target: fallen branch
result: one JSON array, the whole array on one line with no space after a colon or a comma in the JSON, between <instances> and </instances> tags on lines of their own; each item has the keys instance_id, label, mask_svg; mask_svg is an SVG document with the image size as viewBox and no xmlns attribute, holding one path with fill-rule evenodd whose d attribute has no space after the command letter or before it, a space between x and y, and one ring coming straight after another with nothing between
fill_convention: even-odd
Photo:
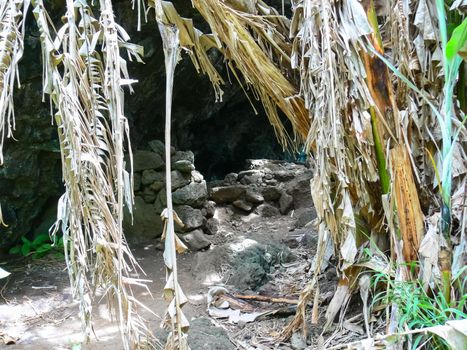
<instances>
[{"instance_id":1,"label":"fallen branch","mask_svg":"<svg viewBox=\"0 0 467 350\"><path fill-rule=\"evenodd\" d=\"M297 305L299 301L298 297L280 296L276 296L254 295L249 295L233 294L233 297L240 299L248 300L261 301L259 302L281 303L285 303L290 304Z\"/></svg>"}]
</instances>

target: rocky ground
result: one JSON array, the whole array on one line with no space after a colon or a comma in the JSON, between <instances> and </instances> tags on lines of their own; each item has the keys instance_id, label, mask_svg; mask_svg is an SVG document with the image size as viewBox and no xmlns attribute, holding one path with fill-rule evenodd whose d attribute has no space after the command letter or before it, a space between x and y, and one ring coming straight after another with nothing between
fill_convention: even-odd
<instances>
[{"instance_id":1,"label":"rocky ground","mask_svg":"<svg viewBox=\"0 0 467 350\"><path fill-rule=\"evenodd\" d=\"M189 300L184 310L191 323L189 341L192 349L303 349L308 346L314 346L321 327L312 325L307 340L297 334L289 342L279 343L277 337L280 331L293 317L295 305L266 302L249 301L240 305L221 306L211 299L230 294L257 295L296 298L309 278L317 237L313 227L314 214L309 193L310 170L299 164L265 160L251 160L244 171L228 174L224 180L207 183L195 169L192 153L173 150L173 177L177 179L173 188L176 210L186 226L177 228L178 234L190 248L190 252L179 257L179 270L181 285ZM0 348L2 339L11 341L10 349L78 349L81 337L77 306L72 300L64 263L49 258L41 261L11 261L2 267L12 272L12 276L0 285ZM135 256L151 280L150 289L153 297L141 290L139 299L159 316L145 315L157 337L163 341L167 334L159 326L166 306L161 297L165 276L160 239L160 227L154 224L163 205L162 195L165 182L161 172L164 164L158 152L163 144L154 141L150 150L135 152L135 180L136 198L135 225L130 229L127 222L128 237ZM111 322L104 305L95 304L95 332L97 337L80 349L121 349L117 326ZM322 284L323 299L331 297L335 283L333 269L329 267Z\"/></svg>"}]
</instances>

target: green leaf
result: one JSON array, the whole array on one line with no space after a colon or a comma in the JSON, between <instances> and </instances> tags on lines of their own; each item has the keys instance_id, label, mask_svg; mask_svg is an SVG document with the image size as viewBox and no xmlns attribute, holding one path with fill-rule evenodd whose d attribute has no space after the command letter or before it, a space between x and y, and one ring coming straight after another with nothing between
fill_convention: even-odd
<instances>
[{"instance_id":1,"label":"green leaf","mask_svg":"<svg viewBox=\"0 0 467 350\"><path fill-rule=\"evenodd\" d=\"M32 255L32 259L37 260L35 259L40 259L41 257L45 255L45 253L41 253L35 252Z\"/></svg>"},{"instance_id":2,"label":"green leaf","mask_svg":"<svg viewBox=\"0 0 467 350\"><path fill-rule=\"evenodd\" d=\"M30 253L31 247L30 243L26 243L26 241L21 248L21 252L23 256L27 256Z\"/></svg>"},{"instance_id":3,"label":"green leaf","mask_svg":"<svg viewBox=\"0 0 467 350\"><path fill-rule=\"evenodd\" d=\"M464 45L465 45L467 37L467 17L460 25L455 28L451 37L446 46L446 56L448 60L452 60Z\"/></svg>"},{"instance_id":4,"label":"green leaf","mask_svg":"<svg viewBox=\"0 0 467 350\"><path fill-rule=\"evenodd\" d=\"M24 236L22 236L21 239L23 242L23 243L31 245L30 244L32 243L29 239Z\"/></svg>"},{"instance_id":5,"label":"green leaf","mask_svg":"<svg viewBox=\"0 0 467 350\"><path fill-rule=\"evenodd\" d=\"M10 248L9 253L10 254L19 254L21 251L21 246L13 246L15 247Z\"/></svg>"},{"instance_id":6,"label":"green leaf","mask_svg":"<svg viewBox=\"0 0 467 350\"><path fill-rule=\"evenodd\" d=\"M37 249L37 251L38 253L47 252L53 249L52 245L50 243L46 243L42 245Z\"/></svg>"},{"instance_id":7,"label":"green leaf","mask_svg":"<svg viewBox=\"0 0 467 350\"><path fill-rule=\"evenodd\" d=\"M44 243L46 242L50 242L50 238L48 234L41 234L37 236L36 236L32 243L32 246L37 247L38 247Z\"/></svg>"}]
</instances>

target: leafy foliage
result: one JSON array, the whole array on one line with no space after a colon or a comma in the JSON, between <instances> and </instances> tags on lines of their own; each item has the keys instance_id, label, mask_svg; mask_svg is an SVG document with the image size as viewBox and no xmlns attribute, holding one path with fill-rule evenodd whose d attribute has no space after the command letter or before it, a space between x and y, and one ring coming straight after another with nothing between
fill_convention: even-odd
<instances>
[{"instance_id":1,"label":"leafy foliage","mask_svg":"<svg viewBox=\"0 0 467 350\"><path fill-rule=\"evenodd\" d=\"M32 256L33 259L39 259L49 254L54 253L55 257L60 258L64 258L63 249L64 248L63 241L63 237L59 238L55 236L54 239L56 242L53 241L48 234L43 233L36 236L32 241L25 237L26 236L20 237L23 243L14 247L10 248L9 253L12 254L20 254L25 257L28 256Z\"/></svg>"},{"instance_id":2,"label":"leafy foliage","mask_svg":"<svg viewBox=\"0 0 467 350\"><path fill-rule=\"evenodd\" d=\"M457 302L449 303L441 291L443 288L425 290L420 280L408 281L397 281L384 273L376 273L372 278L372 284L374 296L372 300L371 308L378 308L396 305L398 312L398 322L401 329L405 328L409 330L422 329L439 325L443 325L454 320L466 320L467 316L466 309L467 295L463 295ZM440 337L421 333L423 334L416 334L412 342L411 349L418 349L422 343L432 349L450 349L445 340ZM466 277L461 282L460 278L456 281L461 283L461 290L465 290L467 279ZM413 264L411 268L416 267Z\"/></svg>"}]
</instances>

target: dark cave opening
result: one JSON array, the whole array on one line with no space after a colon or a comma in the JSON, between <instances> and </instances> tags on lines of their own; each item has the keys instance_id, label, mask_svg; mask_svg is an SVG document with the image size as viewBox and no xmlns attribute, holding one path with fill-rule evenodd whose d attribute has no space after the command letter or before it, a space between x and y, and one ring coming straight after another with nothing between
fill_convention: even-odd
<instances>
[{"instance_id":1,"label":"dark cave opening","mask_svg":"<svg viewBox=\"0 0 467 350\"><path fill-rule=\"evenodd\" d=\"M245 161L253 158L292 159L289 152L285 151L276 139L273 127L269 123L261 102L254 100L252 92L248 91L253 106L237 81L227 81L228 73L223 58L213 49L209 55L218 70L226 80L226 84L222 87L224 92L222 101L216 101L214 90L208 78L198 73L186 54L182 54L182 59L176 67L173 91L172 120L172 143L177 149L194 151L195 157L195 165L208 181L223 178L226 174L244 169ZM129 120L132 145L133 149L148 149L148 142L155 139L164 140L165 72L162 44L158 36L153 35L142 40L145 50L145 65L133 64L129 66L132 76L139 81L134 86L135 93L127 97L126 113ZM290 129L288 121L283 117L285 126Z\"/></svg>"}]
</instances>

